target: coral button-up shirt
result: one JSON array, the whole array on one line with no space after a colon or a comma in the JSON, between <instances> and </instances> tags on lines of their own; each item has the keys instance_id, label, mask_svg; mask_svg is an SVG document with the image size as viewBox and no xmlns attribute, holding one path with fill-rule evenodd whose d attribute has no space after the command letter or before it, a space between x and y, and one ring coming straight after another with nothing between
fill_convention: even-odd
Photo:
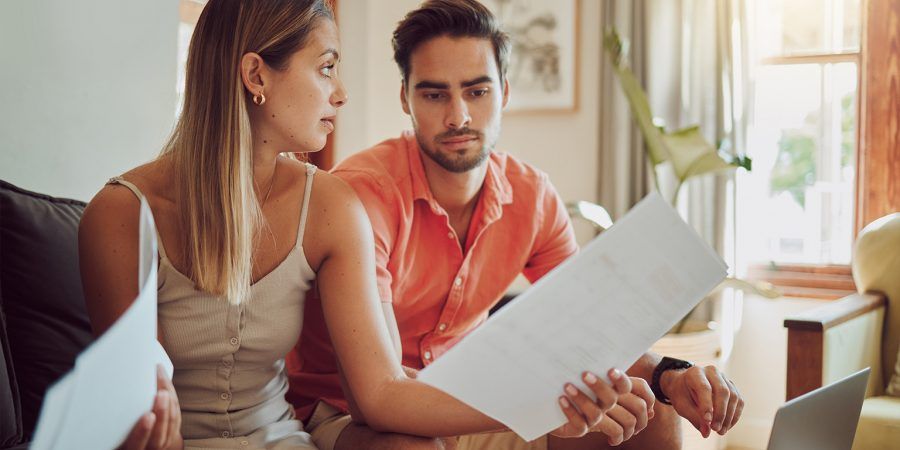
<instances>
[{"instance_id":1,"label":"coral button-up shirt","mask_svg":"<svg viewBox=\"0 0 900 450\"><path fill-rule=\"evenodd\" d=\"M402 342L404 366L420 369L432 362L486 320L490 308L497 303L520 272L534 282L578 250L566 208L545 174L507 154L494 152L489 158L485 180L462 247L445 211L433 197L424 170L421 151L413 133L407 133L349 157L332 171L351 185L364 204L373 226L376 250L377 285L382 302L392 303ZM288 398L297 409L298 417L308 419L317 400L348 411L340 386L333 353L318 298L313 294L308 297L301 340L287 359L291 384Z\"/></svg>"}]
</instances>

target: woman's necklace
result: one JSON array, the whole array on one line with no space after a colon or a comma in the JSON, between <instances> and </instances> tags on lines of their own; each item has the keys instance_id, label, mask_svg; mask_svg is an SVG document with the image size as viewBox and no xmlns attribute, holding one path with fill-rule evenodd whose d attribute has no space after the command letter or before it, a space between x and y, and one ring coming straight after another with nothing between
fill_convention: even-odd
<instances>
[{"instance_id":1,"label":"woman's necklace","mask_svg":"<svg viewBox=\"0 0 900 450\"><path fill-rule=\"evenodd\" d=\"M274 185L274 178L276 173L277 163L275 168L273 168L273 174L271 177L269 186L265 194L262 203L261 201L260 209L262 209L266 203L271 193L272 189Z\"/></svg>"}]
</instances>

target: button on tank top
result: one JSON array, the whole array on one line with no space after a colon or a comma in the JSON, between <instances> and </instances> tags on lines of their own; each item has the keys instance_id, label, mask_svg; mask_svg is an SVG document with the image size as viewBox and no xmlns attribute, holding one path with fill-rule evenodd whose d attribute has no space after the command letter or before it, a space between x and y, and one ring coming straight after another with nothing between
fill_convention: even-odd
<instances>
[{"instance_id":1,"label":"button on tank top","mask_svg":"<svg viewBox=\"0 0 900 450\"><path fill-rule=\"evenodd\" d=\"M158 314L159 339L174 364L173 382L182 411L182 432L186 446L227 447L238 442L244 446L280 447L279 442L294 448L315 448L302 429L302 423L294 419L293 407L283 397L288 388L284 358L296 343L302 327L305 295L315 275L305 256L302 245L315 166L308 164L306 185L295 246L278 266L251 286L250 298L236 305L219 296L198 290L191 279L178 271L167 258L163 243L159 239ZM142 193L131 183L117 176L109 182L125 185L141 198Z\"/></svg>"}]
</instances>

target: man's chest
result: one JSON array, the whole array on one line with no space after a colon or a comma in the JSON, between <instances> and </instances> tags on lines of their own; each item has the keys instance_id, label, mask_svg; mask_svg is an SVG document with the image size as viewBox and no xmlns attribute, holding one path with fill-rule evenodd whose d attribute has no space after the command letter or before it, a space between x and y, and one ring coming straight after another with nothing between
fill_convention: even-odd
<instances>
[{"instance_id":1,"label":"man's chest","mask_svg":"<svg viewBox=\"0 0 900 450\"><path fill-rule=\"evenodd\" d=\"M388 267L391 274L395 313L420 313L442 307L465 303L468 307L485 310L499 299L528 262L534 243L533 225L527 220L516 220L512 212L493 219L482 216L473 216L468 225L466 238L461 240L447 216L432 214L420 214L399 230L397 242L393 249Z\"/></svg>"}]
</instances>

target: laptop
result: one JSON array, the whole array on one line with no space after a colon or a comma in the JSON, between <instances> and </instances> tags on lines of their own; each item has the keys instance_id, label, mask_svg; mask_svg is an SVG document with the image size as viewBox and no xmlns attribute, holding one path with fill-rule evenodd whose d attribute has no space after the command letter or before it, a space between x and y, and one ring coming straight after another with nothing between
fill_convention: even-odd
<instances>
[{"instance_id":1,"label":"laptop","mask_svg":"<svg viewBox=\"0 0 900 450\"><path fill-rule=\"evenodd\" d=\"M866 368L843 379L795 398L782 405L777 412L767 450L848 450L852 446L868 382L870 369Z\"/></svg>"}]
</instances>

